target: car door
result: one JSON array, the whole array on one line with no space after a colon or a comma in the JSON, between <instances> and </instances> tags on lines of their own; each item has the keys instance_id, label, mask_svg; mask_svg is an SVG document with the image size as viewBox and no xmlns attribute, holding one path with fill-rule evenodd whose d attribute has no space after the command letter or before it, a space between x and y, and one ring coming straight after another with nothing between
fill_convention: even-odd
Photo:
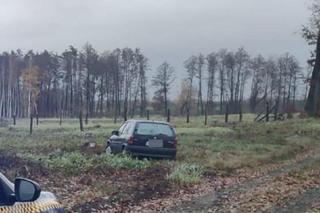
<instances>
[{"instance_id":1,"label":"car door","mask_svg":"<svg viewBox=\"0 0 320 213\"><path fill-rule=\"evenodd\" d=\"M112 153L116 154L117 153L121 153L123 150L124 146L126 143L126 137L127 131L130 127L132 122L129 122L129 121L125 123L119 128L119 135L114 135L110 137L110 145L112 152Z\"/></svg>"},{"instance_id":2,"label":"car door","mask_svg":"<svg viewBox=\"0 0 320 213\"><path fill-rule=\"evenodd\" d=\"M2 205L3 206L7 204L7 196L5 192L4 188L1 182L0 180L0 209Z\"/></svg>"}]
</instances>

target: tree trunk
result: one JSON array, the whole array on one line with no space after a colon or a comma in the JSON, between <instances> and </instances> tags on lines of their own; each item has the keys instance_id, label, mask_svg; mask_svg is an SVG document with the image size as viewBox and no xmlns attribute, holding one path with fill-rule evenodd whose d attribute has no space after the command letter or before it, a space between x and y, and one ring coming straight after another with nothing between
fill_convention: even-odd
<instances>
[{"instance_id":1,"label":"tree trunk","mask_svg":"<svg viewBox=\"0 0 320 213\"><path fill-rule=\"evenodd\" d=\"M168 87L164 86L164 95L165 109L166 115L168 112L168 108L167 93L167 88Z\"/></svg>"},{"instance_id":2,"label":"tree trunk","mask_svg":"<svg viewBox=\"0 0 320 213\"><path fill-rule=\"evenodd\" d=\"M205 108L205 123L204 121L205 126L207 126L208 118L208 103Z\"/></svg>"},{"instance_id":3,"label":"tree trunk","mask_svg":"<svg viewBox=\"0 0 320 213\"><path fill-rule=\"evenodd\" d=\"M167 122L170 123L170 109L167 109Z\"/></svg>"},{"instance_id":4,"label":"tree trunk","mask_svg":"<svg viewBox=\"0 0 320 213\"><path fill-rule=\"evenodd\" d=\"M83 128L83 121L82 114L82 110L80 110L79 117L80 131L84 131Z\"/></svg>"},{"instance_id":5,"label":"tree trunk","mask_svg":"<svg viewBox=\"0 0 320 213\"><path fill-rule=\"evenodd\" d=\"M62 111L60 110L59 123L60 127L62 124Z\"/></svg>"},{"instance_id":6,"label":"tree trunk","mask_svg":"<svg viewBox=\"0 0 320 213\"><path fill-rule=\"evenodd\" d=\"M225 119L225 123L228 123L229 111L229 104L226 105Z\"/></svg>"},{"instance_id":7,"label":"tree trunk","mask_svg":"<svg viewBox=\"0 0 320 213\"><path fill-rule=\"evenodd\" d=\"M242 104L240 101L239 106L239 122L242 122L243 118Z\"/></svg>"},{"instance_id":8,"label":"tree trunk","mask_svg":"<svg viewBox=\"0 0 320 213\"><path fill-rule=\"evenodd\" d=\"M39 114L37 112L36 117L36 124L38 127L39 123Z\"/></svg>"},{"instance_id":9,"label":"tree trunk","mask_svg":"<svg viewBox=\"0 0 320 213\"><path fill-rule=\"evenodd\" d=\"M320 107L320 30L318 34L318 35L316 51L316 58L311 80L310 84L311 84L306 104L305 109L308 115L314 117L319 117Z\"/></svg>"},{"instance_id":10,"label":"tree trunk","mask_svg":"<svg viewBox=\"0 0 320 213\"><path fill-rule=\"evenodd\" d=\"M33 116L34 115L30 114L30 135L32 135L33 127Z\"/></svg>"},{"instance_id":11,"label":"tree trunk","mask_svg":"<svg viewBox=\"0 0 320 213\"><path fill-rule=\"evenodd\" d=\"M266 105L266 122L269 122L269 118L270 110L269 102L267 102Z\"/></svg>"},{"instance_id":12,"label":"tree trunk","mask_svg":"<svg viewBox=\"0 0 320 213\"><path fill-rule=\"evenodd\" d=\"M85 123L87 126L88 124L88 115L89 117L88 112L86 112Z\"/></svg>"},{"instance_id":13,"label":"tree trunk","mask_svg":"<svg viewBox=\"0 0 320 213\"><path fill-rule=\"evenodd\" d=\"M187 118L186 123L189 123L190 121L190 117L189 119L190 115L189 108L187 108Z\"/></svg>"}]
</instances>

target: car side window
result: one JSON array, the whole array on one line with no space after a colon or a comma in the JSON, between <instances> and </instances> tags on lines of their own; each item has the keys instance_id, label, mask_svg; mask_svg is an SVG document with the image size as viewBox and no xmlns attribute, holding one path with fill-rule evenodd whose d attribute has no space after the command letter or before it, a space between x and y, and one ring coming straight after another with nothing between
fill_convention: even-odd
<instances>
[{"instance_id":1,"label":"car side window","mask_svg":"<svg viewBox=\"0 0 320 213\"><path fill-rule=\"evenodd\" d=\"M119 135L121 135L125 128L127 124L127 122L125 123L120 127L118 131L119 133Z\"/></svg>"},{"instance_id":2,"label":"car side window","mask_svg":"<svg viewBox=\"0 0 320 213\"><path fill-rule=\"evenodd\" d=\"M124 135L128 135L129 134L132 127L132 122L129 122L124 129L122 134Z\"/></svg>"}]
</instances>

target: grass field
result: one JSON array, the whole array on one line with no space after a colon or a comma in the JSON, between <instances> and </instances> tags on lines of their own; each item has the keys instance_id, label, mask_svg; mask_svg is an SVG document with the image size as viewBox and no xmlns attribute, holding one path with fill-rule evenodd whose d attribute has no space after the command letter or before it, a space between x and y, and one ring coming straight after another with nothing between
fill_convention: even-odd
<instances>
[{"instance_id":1,"label":"grass field","mask_svg":"<svg viewBox=\"0 0 320 213\"><path fill-rule=\"evenodd\" d=\"M91 208L102 209L111 209L118 205L130 206L130 205L152 199L165 197L182 189L186 190L186 194L192 187L206 183L215 176L226 177L236 175L239 170L246 169L257 170L272 165L285 163L293 159L299 154L320 148L320 121L312 119L296 119L280 122L258 123L253 122L254 115L244 115L244 122L236 124L237 116L230 116L230 123L224 124L224 116L215 116L209 117L209 124L205 126L201 117L191 117L191 123L187 124L184 118L172 117L172 123L175 127L178 134L178 152L176 161L160 160L137 160L125 155L113 156L107 156L103 154L106 140L112 130L117 129L122 123L114 124L112 119L90 119L89 124L85 126L85 132L79 132L78 120L74 119L64 120L60 127L58 119L40 119L39 125L34 127L33 135L29 136L28 120L18 120L16 126L0 127L0 153L5 161L0 170L12 178L22 166L27 170L25 176L38 180L45 189L55 192L65 205L74 211L85 212ZM93 151L83 146L87 141L85 137L85 133L92 133L93 139L98 145ZM161 117L154 117L155 120L161 120Z\"/></svg>"}]
</instances>

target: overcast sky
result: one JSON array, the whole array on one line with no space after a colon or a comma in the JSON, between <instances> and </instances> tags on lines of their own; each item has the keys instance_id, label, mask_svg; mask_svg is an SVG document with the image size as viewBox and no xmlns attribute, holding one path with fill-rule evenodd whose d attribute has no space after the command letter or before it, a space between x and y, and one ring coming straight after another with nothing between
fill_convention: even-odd
<instances>
[{"instance_id":1,"label":"overcast sky","mask_svg":"<svg viewBox=\"0 0 320 213\"><path fill-rule=\"evenodd\" d=\"M310 0L0 0L0 51L20 49L24 51L31 49L38 51L46 49L60 53L70 45L80 48L88 41L100 52L117 48L129 47L134 48L139 46L150 60L152 70L165 60L175 66L179 76L183 76L183 61L192 54L204 53L204 54L224 48L235 50L240 47L245 47L250 54L277 55L287 52L294 54L300 61L303 66L309 55L308 47L300 35L301 25L307 22L309 14L308 7Z\"/></svg>"}]
</instances>

